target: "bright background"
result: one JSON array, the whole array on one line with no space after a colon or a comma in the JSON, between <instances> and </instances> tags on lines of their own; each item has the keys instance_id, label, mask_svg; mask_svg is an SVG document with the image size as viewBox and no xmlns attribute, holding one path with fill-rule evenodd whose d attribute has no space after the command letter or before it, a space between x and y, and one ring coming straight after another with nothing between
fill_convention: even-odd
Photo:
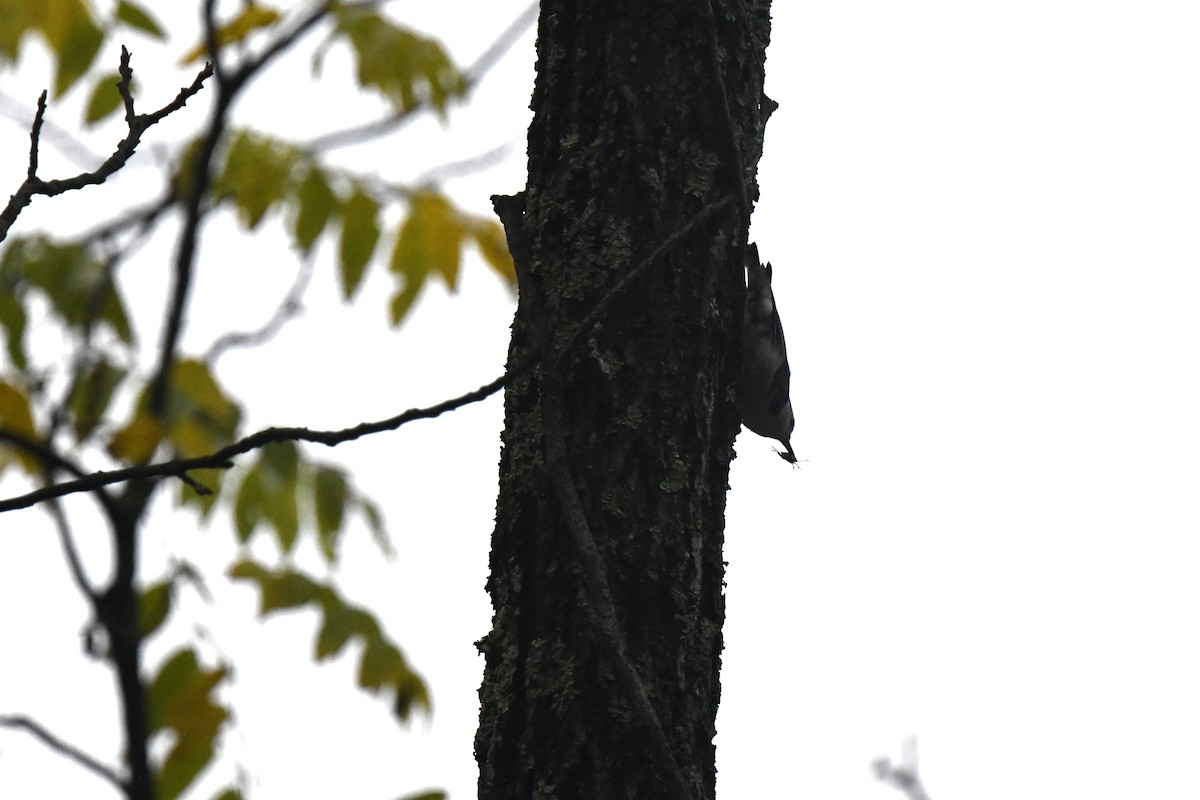
<instances>
[{"instance_id":1,"label":"bright background","mask_svg":"<svg viewBox=\"0 0 1200 800\"><path fill-rule=\"evenodd\" d=\"M776 3L767 92L782 105L769 124L753 235L776 268L776 292L789 336L801 471L788 470L765 440L744 433L731 479L727 527L728 607L717 759L721 797L898 798L871 778L870 761L916 735L925 784L933 798L1179 798L1200 796L1200 650L1196 643L1200 462L1200 316L1200 8L1189 2L863 2ZM205 653L235 659L239 671L224 695L237 711L222 768L204 782L213 791L240 765L256 798L390 798L433 785L461 800L474 794L472 743L482 662L472 645L490 626L484 582L495 495L500 398L317 455L344 463L386 511L399 558L383 561L361 526L350 534L339 583L352 599L375 608L434 689L433 719L399 730L382 703L353 689L354 657L316 668L308 661L316 621L306 612L257 623L253 591L214 579L215 606L190 596L175 624L206 631ZM513 307L510 295L478 262L467 264L459 297L434 288L399 332L383 325L387 280L376 274L352 309L334 305L331 250L323 249L304 315L265 349L227 354L218 375L249 406L248 430L272 424L340 427L453 396L500 374ZM115 699L109 672L79 654L85 607L74 597L50 524L34 510L0 519L0 713L24 712L110 763L118 757ZM406 180L434 165L509 144L507 161L448 187L460 204L484 212L489 194L520 189L534 50L529 32L444 127L425 118L373 156L340 153L341 162ZM225 328L257 328L295 273L276 232L245 238L224 220L208 224L185 350L199 353ZM380 113L374 99L343 96L345 82L328 77L315 87L266 80L243 99L236 121L304 137ZM202 120L206 98L149 135L137 168L110 186L34 203L16 230L96 219L98 206L155 186L155 141L175 141ZM112 796L101 784L17 732L0 732L0 797ZM391 2L391 13L442 37L461 63L470 62L526 4ZM176 553L220 572L235 553L223 523L202 531L163 504L149 532L148 565ZM37 67L4 79L3 94L28 105L24 123L4 123L0 185L15 188L24 172L32 102L48 78ZM165 293L170 237L162 237L129 269L151 325ZM187 71L150 68L152 46L130 42L147 109L173 95ZM105 531L80 530L93 576L107 570ZM76 130L78 97L50 119ZM74 172L47 147L45 175ZM114 141L112 130L89 141L101 153ZM265 536L253 551L275 558ZM314 551L297 559L316 570Z\"/></svg>"}]
</instances>

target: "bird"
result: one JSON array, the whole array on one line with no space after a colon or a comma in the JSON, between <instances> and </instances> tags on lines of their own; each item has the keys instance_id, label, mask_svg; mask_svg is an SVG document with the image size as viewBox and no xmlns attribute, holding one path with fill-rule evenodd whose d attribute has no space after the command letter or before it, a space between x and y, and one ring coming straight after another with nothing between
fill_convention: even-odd
<instances>
[{"instance_id":1,"label":"bird","mask_svg":"<svg viewBox=\"0 0 1200 800\"><path fill-rule=\"evenodd\" d=\"M743 331L743 358L739 392L743 425L754 433L778 440L785 448L784 452L776 451L787 463L796 464L797 459L789 441L795 425L790 396L790 373L783 330L771 285L772 265L761 263L756 243L747 246L746 273L747 285Z\"/></svg>"}]
</instances>

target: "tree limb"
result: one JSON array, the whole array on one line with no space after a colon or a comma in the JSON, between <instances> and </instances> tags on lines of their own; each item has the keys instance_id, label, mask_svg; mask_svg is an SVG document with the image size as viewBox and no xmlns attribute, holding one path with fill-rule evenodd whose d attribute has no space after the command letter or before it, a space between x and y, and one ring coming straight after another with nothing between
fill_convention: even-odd
<instances>
[{"instance_id":1,"label":"tree limb","mask_svg":"<svg viewBox=\"0 0 1200 800\"><path fill-rule=\"evenodd\" d=\"M26 178L0 214L0 242L4 239L21 212L38 195L53 196L91 185L98 185L123 167L132 156L147 129L180 108L202 88L204 82L212 73L212 65L206 65L190 86L182 88L174 100L155 112L138 116L134 112L130 84L132 77L129 53L123 46L119 70L121 78L118 89L125 104L128 132L105 162L93 171L81 173L69 179L45 180L37 177L39 139L45 115L47 93L43 91L38 102L38 109L30 132L31 144L28 170Z\"/></svg>"},{"instance_id":2,"label":"tree limb","mask_svg":"<svg viewBox=\"0 0 1200 800\"><path fill-rule=\"evenodd\" d=\"M0 727L4 727L24 730L42 742L45 746L109 782L124 794L126 790L125 784L114 770L54 735L43 726L32 719L21 715L0 715Z\"/></svg>"},{"instance_id":3,"label":"tree limb","mask_svg":"<svg viewBox=\"0 0 1200 800\"><path fill-rule=\"evenodd\" d=\"M53 498L95 489L118 483L167 477L180 477L192 470L208 468L228 468L232 466L231 458L275 442L290 441L304 441L333 446L380 432L394 430L411 421L434 418L442 414L487 398L503 387L508 380L529 367L521 366L472 391L429 407L410 409L387 419L364 423L344 429L322 431L299 427L274 427L261 430L206 456L173 460L115 470L94 472L74 480L53 485L16 497L0 501L0 512L26 508ZM8 439L12 435L0 428L0 439Z\"/></svg>"}]
</instances>

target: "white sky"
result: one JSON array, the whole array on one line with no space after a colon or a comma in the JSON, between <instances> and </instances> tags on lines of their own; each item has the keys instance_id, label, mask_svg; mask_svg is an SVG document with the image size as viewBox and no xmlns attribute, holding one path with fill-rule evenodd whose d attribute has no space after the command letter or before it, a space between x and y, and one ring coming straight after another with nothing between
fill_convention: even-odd
<instances>
[{"instance_id":1,"label":"white sky","mask_svg":"<svg viewBox=\"0 0 1200 800\"><path fill-rule=\"evenodd\" d=\"M720 797L898 798L871 780L868 764L914 734L932 798L1198 797L1200 649L1196 644L1200 390L1196 366L1200 288L1200 9L1190 2L1007 2L777 2L767 92L782 105L769 127L753 233L774 269L791 351L800 471L791 471L752 433L741 436L729 493L726 645L718 755ZM238 711L223 765L194 796L207 797L243 764L258 800L328 796L386 799L434 785L460 800L474 795L472 748L481 662L472 645L490 626L485 582L502 406L497 398L453 415L315 455L345 464L384 506L400 558L383 562L359 525L349 536L340 584L351 598L374 607L434 689L433 720L398 730L383 704L353 689L354 657L312 667L313 616L304 613L257 623L253 593L214 579L215 609L190 598L176 624L212 631L203 652L235 658L238 677L225 695ZM473 258L456 298L434 289L398 333L383 325L387 280L376 274L353 309L332 305L331 249L323 247L307 313L267 349L225 356L219 377L249 404L249 429L277 423L338 427L459 394L500 374L513 306L504 288ZM100 757L116 761L115 703L108 671L81 658L77 633L84 623L49 526L37 512L17 512L0 523L0 713L27 712ZM461 204L485 212L488 194L520 189L532 69L532 34L497 68L447 130L428 120L372 153L339 158L402 180L434 164L511 143L514 155L498 168L448 186ZM248 240L224 223L209 224L186 347L199 352L225 326L255 328L289 284L293 268L273 232ZM264 83L242 101L238 121L303 138L339 119L371 119L374 100L339 97L332 54L323 89ZM18 733L0 732L0 797L112 796L104 786ZM525 4L506 2L390 3L393 12L440 36L467 63ZM221 572L234 552L223 523L202 532L163 506L149 534L149 563L175 552ZM70 217L81 221L155 183L156 170L148 167L77 198L38 199L15 233ZM184 72L151 69L153 46L130 41L147 108L176 91ZM151 309L162 300L169 247L156 243L127 272ZM4 123L0 185L16 188L28 143L19 125ZM140 164L154 164L154 141L175 141L200 120L207 99L147 137ZM30 104L47 79L36 71L3 77L3 92ZM106 570L104 531L80 530L95 576ZM51 119L72 130L78 117L71 104ZM70 170L47 153L48 175ZM113 132L88 140L102 152ZM254 552L275 558L263 536ZM298 560L318 568L311 548Z\"/></svg>"}]
</instances>

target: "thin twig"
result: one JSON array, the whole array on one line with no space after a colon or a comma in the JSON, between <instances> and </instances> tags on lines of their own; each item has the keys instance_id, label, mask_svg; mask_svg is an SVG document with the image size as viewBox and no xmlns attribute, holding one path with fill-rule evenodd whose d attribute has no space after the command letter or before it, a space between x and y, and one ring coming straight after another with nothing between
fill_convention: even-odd
<instances>
[{"instance_id":1,"label":"thin twig","mask_svg":"<svg viewBox=\"0 0 1200 800\"><path fill-rule=\"evenodd\" d=\"M96 162L103 160L103 156L92 151L69 131L50 120L45 118L40 142L52 145L68 160L81 169L86 169ZM0 89L0 113L23 128L26 124L26 105Z\"/></svg>"},{"instance_id":2,"label":"thin twig","mask_svg":"<svg viewBox=\"0 0 1200 800\"><path fill-rule=\"evenodd\" d=\"M477 155L433 166L420 173L412 182L417 185L440 184L454 178L477 174L494 166L507 158L512 148L510 144L502 144Z\"/></svg>"},{"instance_id":3,"label":"thin twig","mask_svg":"<svg viewBox=\"0 0 1200 800\"><path fill-rule=\"evenodd\" d=\"M36 116L31 131L31 150L26 178L0 214L0 240L3 240L21 212L38 195L53 196L88 186L101 184L125 165L135 152L146 130L169 114L179 109L202 88L204 82L211 74L211 65L206 65L190 86L182 88L174 100L152 114L138 115L133 113L133 100L128 87L132 76L129 52L122 46L120 65L121 82L117 85L126 106L127 135L119 142L114 151L97 169L65 179L44 180L37 177L39 137L45 113L45 91L41 95Z\"/></svg>"},{"instance_id":4,"label":"thin twig","mask_svg":"<svg viewBox=\"0 0 1200 800\"><path fill-rule=\"evenodd\" d=\"M205 355L203 360L210 364L226 351L233 348L255 347L272 339L287 322L295 318L303 309L302 299L310 281L313 271L311 261L305 261L298 272L296 278L285 296L266 323L256 330L229 332L222 335L215 340Z\"/></svg>"},{"instance_id":5,"label":"thin twig","mask_svg":"<svg viewBox=\"0 0 1200 800\"><path fill-rule=\"evenodd\" d=\"M384 420L364 423L340 430L318 431L294 427L264 429L208 455L80 475L74 480L45 487L26 494L0 501L0 513L29 507L52 498L97 489L114 484L151 478L180 477L192 470L208 468L228 468L232 466L230 459L273 442L288 441L305 441L332 446L373 434L396 429L413 420L434 418L449 411L483 400L529 369L533 361L510 365L507 373L474 390L426 408L414 408ZM706 206L652 250L643 260L631 268L596 304L561 350L558 359L570 351L599 320L612 301L626 289L628 284L683 238L733 201L731 194ZM519 211L508 208L513 198L498 196L497 212L506 226L510 243L518 251L519 234L513 221L519 220ZM0 441L7 440L36 453L36 445L0 427Z\"/></svg>"},{"instance_id":6,"label":"thin twig","mask_svg":"<svg viewBox=\"0 0 1200 800\"><path fill-rule=\"evenodd\" d=\"M113 237L128 228L138 227L142 232L148 231L159 217L180 201L174 190L170 190L157 200L126 212L123 216L102 224L83 234L80 240L85 245L102 242Z\"/></svg>"},{"instance_id":7,"label":"thin twig","mask_svg":"<svg viewBox=\"0 0 1200 800\"><path fill-rule=\"evenodd\" d=\"M275 427L261 430L206 456L168 461L116 470L96 472L75 480L53 485L0 502L0 512L26 508L52 498L95 489L113 484L146 479L181 476L192 470L211 468L230 468L232 458L272 443L286 441L303 441L332 446L384 431L394 430L411 421L434 418L444 413L487 398L504 386L506 381L528 367L520 367L472 391L429 407L411 409L390 418L338 430L318 431L295 427ZM0 439L6 435L0 429Z\"/></svg>"},{"instance_id":8,"label":"thin twig","mask_svg":"<svg viewBox=\"0 0 1200 800\"><path fill-rule=\"evenodd\" d=\"M0 426L0 442L5 442L38 458L44 467L49 470L61 470L73 475L78 479L85 479L90 476L80 466L54 450L50 445L32 440L23 435ZM94 489L98 501L110 517L118 512L113 497L100 486Z\"/></svg>"},{"instance_id":9,"label":"thin twig","mask_svg":"<svg viewBox=\"0 0 1200 800\"><path fill-rule=\"evenodd\" d=\"M54 521L72 578L81 594L89 601L94 609L97 599L97 593L94 587L90 584L85 571L68 521L60 503L56 499L49 502L50 514Z\"/></svg>"},{"instance_id":10,"label":"thin twig","mask_svg":"<svg viewBox=\"0 0 1200 800\"><path fill-rule=\"evenodd\" d=\"M173 273L174 281L159 350L159 360L149 386L149 409L161 414L169 394L171 369L182 332L198 248L199 229L205 215L204 201L212 182L212 162L228 124L230 107L252 77L292 45L328 13L333 3L329 0L316 6L289 30L281 34L261 52L231 72L223 69L208 129L196 156L190 194L184 201L184 220L176 253ZM207 42L210 49L217 48L214 14L215 0L207 0L204 8ZM208 69L212 71L214 62L209 62Z\"/></svg>"},{"instance_id":11,"label":"thin twig","mask_svg":"<svg viewBox=\"0 0 1200 800\"><path fill-rule=\"evenodd\" d=\"M40 741L50 749L90 771L112 784L123 794L127 791L125 784L114 770L54 735L43 726L32 719L22 715L0 715L0 727L25 730Z\"/></svg>"}]
</instances>

